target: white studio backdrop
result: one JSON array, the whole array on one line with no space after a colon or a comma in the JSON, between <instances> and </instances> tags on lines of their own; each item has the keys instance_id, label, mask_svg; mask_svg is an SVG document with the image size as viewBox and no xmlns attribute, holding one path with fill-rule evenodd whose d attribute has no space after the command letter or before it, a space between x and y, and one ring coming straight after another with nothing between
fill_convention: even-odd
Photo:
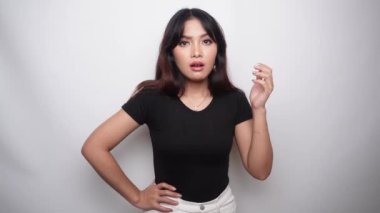
<instances>
[{"instance_id":1,"label":"white studio backdrop","mask_svg":"<svg viewBox=\"0 0 380 213\"><path fill-rule=\"evenodd\" d=\"M379 144L380 108L379 86L380 56L380 3L374 0L290 1L261 0L257 1L225 0L203 1L114 1L0 0L0 213L79 212L87 213L108 212L142 212L132 206L103 182L81 155L80 149L88 135L102 122L118 110L129 97L138 82L154 78L154 69L160 41L169 18L179 9L186 7L198 7L207 11L216 18L224 30L228 45L229 74L233 82L249 95L252 66L259 61L273 67L275 89L267 104L269 125L274 152L273 174L265 181L255 180L244 170L235 144L231 153L230 173L231 187L237 200L239 213L261 212L350 213L372 213L380 210L380 148ZM141 126L112 151L125 172L141 190L154 179L151 144L147 127Z\"/></svg>"}]
</instances>

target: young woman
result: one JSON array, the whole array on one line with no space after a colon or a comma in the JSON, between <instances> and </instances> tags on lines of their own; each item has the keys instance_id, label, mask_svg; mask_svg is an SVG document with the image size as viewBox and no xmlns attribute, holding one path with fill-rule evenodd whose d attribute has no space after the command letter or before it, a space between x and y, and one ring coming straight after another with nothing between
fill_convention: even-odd
<instances>
[{"instance_id":1,"label":"young woman","mask_svg":"<svg viewBox=\"0 0 380 213\"><path fill-rule=\"evenodd\" d=\"M166 27L157 62L155 80L144 81L138 85L134 94L116 113L100 125L88 138L82 148L82 153L101 177L134 206L148 212L236 212L236 203L229 185L228 170L229 156L234 136L238 147L244 167L255 179L264 180L269 176L272 165L272 149L267 125L265 104L273 89L272 71L270 67L260 63L256 65L253 73L256 77L251 90L249 103L244 93L230 82L227 75L226 43L221 29L213 17L199 9L182 9L173 16ZM155 181L143 190L138 189L122 171L110 152L114 147L143 123L148 125L153 146L155 177Z\"/></svg>"}]
</instances>

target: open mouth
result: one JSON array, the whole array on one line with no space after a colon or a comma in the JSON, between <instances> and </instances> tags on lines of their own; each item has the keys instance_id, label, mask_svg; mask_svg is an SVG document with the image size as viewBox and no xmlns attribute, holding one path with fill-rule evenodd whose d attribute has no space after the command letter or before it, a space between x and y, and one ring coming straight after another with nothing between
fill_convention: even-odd
<instances>
[{"instance_id":1,"label":"open mouth","mask_svg":"<svg viewBox=\"0 0 380 213\"><path fill-rule=\"evenodd\" d=\"M192 62L190 65L190 67L194 70L199 71L197 70L202 70L204 66L204 63L196 61L197 62Z\"/></svg>"}]
</instances>

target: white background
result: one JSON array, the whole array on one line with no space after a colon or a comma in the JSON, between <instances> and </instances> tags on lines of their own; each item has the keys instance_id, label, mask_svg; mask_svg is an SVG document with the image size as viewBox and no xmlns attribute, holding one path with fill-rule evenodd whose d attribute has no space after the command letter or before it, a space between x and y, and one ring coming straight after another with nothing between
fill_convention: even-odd
<instances>
[{"instance_id":1,"label":"white background","mask_svg":"<svg viewBox=\"0 0 380 213\"><path fill-rule=\"evenodd\" d=\"M336 0L308 1L296 0L286 1L264 0L256 1L226 0L204 1L158 1L42 0L0 0L0 213L75 212L91 213L104 212L140 212L105 184L80 154L80 149L88 135L102 122L118 110L131 94L134 88L140 81L153 78L158 48L166 24L176 11L184 7L199 7L214 16L223 27L228 45L229 73L231 80L248 94L252 83L251 71L254 63L261 62L273 67L275 88L267 104L269 125L274 152L274 162L271 176L263 182L254 179L244 170L235 144L231 153L230 183L238 204L238 212L302 212L306 213L329 212L362 213L377 212L380 208L380 165L379 161L380 113L379 77L380 65L380 4L377 0L351 1ZM147 126L141 126L112 151L125 172L141 190L153 180L152 150Z\"/></svg>"}]
</instances>

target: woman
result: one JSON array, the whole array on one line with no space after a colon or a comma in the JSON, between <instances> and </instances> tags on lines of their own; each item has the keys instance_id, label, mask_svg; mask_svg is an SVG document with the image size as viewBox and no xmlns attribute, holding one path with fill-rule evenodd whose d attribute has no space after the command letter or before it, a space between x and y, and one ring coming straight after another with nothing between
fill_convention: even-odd
<instances>
[{"instance_id":1,"label":"woman","mask_svg":"<svg viewBox=\"0 0 380 213\"><path fill-rule=\"evenodd\" d=\"M82 148L82 152L85 157L103 179L133 205L147 212L236 212L236 204L229 183L228 172L229 156L234 136L245 168L255 179L264 180L269 176L272 165L272 149L267 125L265 104L273 89L272 70L264 64L257 64L253 73L256 77L250 93L250 105L244 93L229 81L226 68L226 43L221 29L213 17L199 9L182 9L173 16L167 25L161 45L156 68L156 79L139 83L133 96L123 105L121 109L99 126L88 138ZM122 171L110 152L114 147L139 126L144 124L148 125L153 146L155 177L155 181L143 190L139 190Z\"/></svg>"}]
</instances>

